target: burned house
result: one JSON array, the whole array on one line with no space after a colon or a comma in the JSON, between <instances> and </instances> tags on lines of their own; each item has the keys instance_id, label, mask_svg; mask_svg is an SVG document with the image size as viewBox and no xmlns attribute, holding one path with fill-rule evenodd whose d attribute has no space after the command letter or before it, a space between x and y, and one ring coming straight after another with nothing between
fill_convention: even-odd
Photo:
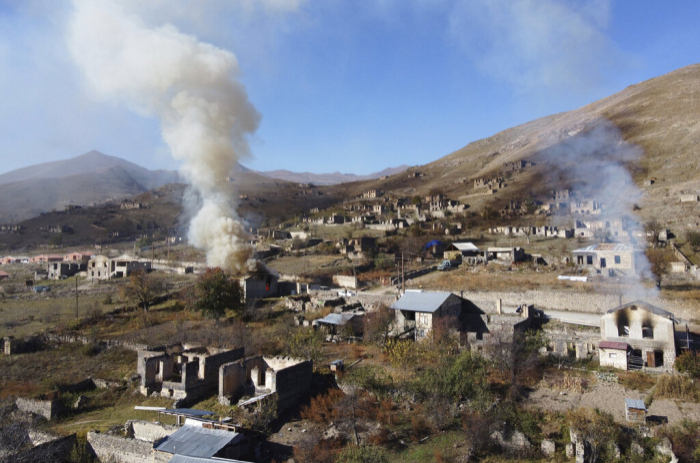
<instances>
[{"instance_id":1,"label":"burned house","mask_svg":"<svg viewBox=\"0 0 700 463\"><path fill-rule=\"evenodd\" d=\"M275 275L265 272L257 272L257 273L245 276L239 279L245 302L246 301L271 297L277 297L279 294L278 282L279 278Z\"/></svg>"},{"instance_id":2,"label":"burned house","mask_svg":"<svg viewBox=\"0 0 700 463\"><path fill-rule=\"evenodd\" d=\"M616 243L601 243L572 251L575 264L581 268L586 269L592 269L600 271L610 271L632 275L637 273L637 254L641 252L626 244Z\"/></svg>"},{"instance_id":3,"label":"burned house","mask_svg":"<svg viewBox=\"0 0 700 463\"><path fill-rule=\"evenodd\" d=\"M221 365L218 371L219 403L226 405L235 405L243 397L262 398L271 394L276 394L278 407L280 411L296 405L309 391L312 382L313 364L311 360L296 359L288 357L274 357L255 356L238 360Z\"/></svg>"},{"instance_id":4,"label":"burned house","mask_svg":"<svg viewBox=\"0 0 700 463\"><path fill-rule=\"evenodd\" d=\"M676 321L673 314L657 307L640 301L636 301L607 311L601 318L601 341L599 345L600 365L623 369L657 368L666 371L670 371L675 361L677 349L675 334L675 327Z\"/></svg>"},{"instance_id":5,"label":"burned house","mask_svg":"<svg viewBox=\"0 0 700 463\"><path fill-rule=\"evenodd\" d=\"M140 392L147 396L155 392L164 397L175 399L182 403L192 403L216 392L218 383L218 372L221 365L240 359L244 357L244 348L226 349L221 349L198 347L189 348L178 343L170 346L161 346L138 351L137 371L141 378Z\"/></svg>"},{"instance_id":6,"label":"burned house","mask_svg":"<svg viewBox=\"0 0 700 463\"><path fill-rule=\"evenodd\" d=\"M48 264L48 279L56 280L71 277L82 271L86 270L88 264L77 262L67 262L53 262Z\"/></svg>"},{"instance_id":7,"label":"burned house","mask_svg":"<svg viewBox=\"0 0 700 463\"><path fill-rule=\"evenodd\" d=\"M457 318L461 315L462 299L454 294L447 292L428 292L409 290L398 300L391 305L390 309L395 310L395 328L396 334L401 335L407 334L418 340L424 339L429 336L434 326L441 320L445 320L452 317Z\"/></svg>"}]
</instances>

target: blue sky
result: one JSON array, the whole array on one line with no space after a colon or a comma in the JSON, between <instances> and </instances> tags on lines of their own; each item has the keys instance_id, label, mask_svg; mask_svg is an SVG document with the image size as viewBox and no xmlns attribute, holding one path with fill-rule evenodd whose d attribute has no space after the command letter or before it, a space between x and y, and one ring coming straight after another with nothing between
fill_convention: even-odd
<instances>
[{"instance_id":1,"label":"blue sky","mask_svg":"<svg viewBox=\"0 0 700 463\"><path fill-rule=\"evenodd\" d=\"M153 27L168 24L235 54L250 101L262 116L258 130L249 140L252 156L242 163L257 170L287 169L296 171L369 173L401 164L425 164L479 139L529 120L579 107L647 79L698 62L700 1L526 0L211 0L205 3L182 0L120 1L124 8ZM159 121L114 103L94 98L68 53L65 36L73 5L67 0L0 0L0 173L37 163L72 157L94 149L152 168L177 168L160 136Z\"/></svg>"}]
</instances>

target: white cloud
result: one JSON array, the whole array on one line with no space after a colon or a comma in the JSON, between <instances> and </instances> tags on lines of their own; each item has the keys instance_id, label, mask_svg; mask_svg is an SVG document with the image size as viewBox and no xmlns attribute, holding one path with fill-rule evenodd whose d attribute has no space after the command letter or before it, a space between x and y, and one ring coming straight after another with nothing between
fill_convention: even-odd
<instances>
[{"instance_id":1,"label":"white cloud","mask_svg":"<svg viewBox=\"0 0 700 463\"><path fill-rule=\"evenodd\" d=\"M557 0L471 0L456 3L449 19L449 33L474 60L479 69L520 89L542 86L572 90L585 90L595 85L612 65L626 59L613 45L606 32L610 14L610 0L597 0L585 3Z\"/></svg>"}]
</instances>

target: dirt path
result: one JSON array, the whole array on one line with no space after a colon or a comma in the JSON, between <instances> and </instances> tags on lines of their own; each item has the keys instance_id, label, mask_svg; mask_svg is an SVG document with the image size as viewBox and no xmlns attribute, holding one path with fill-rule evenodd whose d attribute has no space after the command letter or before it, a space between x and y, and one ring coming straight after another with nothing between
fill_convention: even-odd
<instances>
[{"instance_id":1,"label":"dirt path","mask_svg":"<svg viewBox=\"0 0 700 463\"><path fill-rule=\"evenodd\" d=\"M563 394L558 391L550 389L545 383L541 383L539 387L530 395L529 406L540 409L564 412L570 409L579 407L596 408L612 414L618 422L625 422L625 413L624 398L643 400L647 394L636 390L626 390L621 384L600 382L596 384L582 394L567 392ZM677 423L686 418L696 421L700 420L700 404L684 402L666 399L655 399L649 407L648 416L666 417L671 424Z\"/></svg>"}]
</instances>

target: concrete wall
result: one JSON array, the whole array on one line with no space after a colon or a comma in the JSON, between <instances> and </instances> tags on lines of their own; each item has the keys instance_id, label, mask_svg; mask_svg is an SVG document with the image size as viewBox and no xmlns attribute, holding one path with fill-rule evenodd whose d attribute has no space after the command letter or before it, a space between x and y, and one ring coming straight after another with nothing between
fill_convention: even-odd
<instances>
[{"instance_id":1,"label":"concrete wall","mask_svg":"<svg viewBox=\"0 0 700 463\"><path fill-rule=\"evenodd\" d=\"M309 391L312 383L313 365L312 360L300 361L297 359L274 357L276 358L265 358L269 365L275 365L279 367L285 367L280 369L275 368L274 377L269 381L267 386L278 394L278 410L284 410L297 404ZM283 365L279 363L285 361Z\"/></svg>"}]
</instances>

